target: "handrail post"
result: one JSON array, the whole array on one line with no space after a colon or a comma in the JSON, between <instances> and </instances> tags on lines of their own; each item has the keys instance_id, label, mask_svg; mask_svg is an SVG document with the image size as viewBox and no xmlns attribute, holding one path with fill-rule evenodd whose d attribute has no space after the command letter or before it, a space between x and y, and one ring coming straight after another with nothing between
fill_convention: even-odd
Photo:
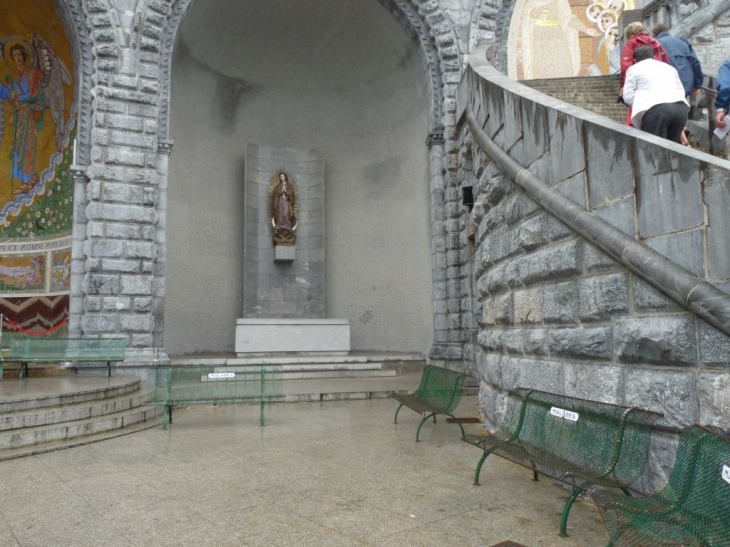
<instances>
[{"instance_id":1,"label":"handrail post","mask_svg":"<svg viewBox=\"0 0 730 547\"><path fill-rule=\"evenodd\" d=\"M172 367L168 365L167 384L167 393L166 402L163 420L163 429L167 429L167 424L172 422L172 408L171 403L172 397L171 393L172 381Z\"/></svg>"},{"instance_id":2,"label":"handrail post","mask_svg":"<svg viewBox=\"0 0 730 547\"><path fill-rule=\"evenodd\" d=\"M263 426L265 425L265 365L261 365L261 371L260 373L261 377L260 398L260 425Z\"/></svg>"}]
</instances>

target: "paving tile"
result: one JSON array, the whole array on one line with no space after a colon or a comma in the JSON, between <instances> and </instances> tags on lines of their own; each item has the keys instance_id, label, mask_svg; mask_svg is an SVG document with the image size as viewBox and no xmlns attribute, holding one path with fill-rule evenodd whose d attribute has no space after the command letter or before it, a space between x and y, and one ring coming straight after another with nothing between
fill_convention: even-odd
<instances>
[{"instance_id":1,"label":"paving tile","mask_svg":"<svg viewBox=\"0 0 730 547\"><path fill-rule=\"evenodd\" d=\"M353 500L346 503L333 513L322 516L312 517L313 521L348 536L366 543L371 535L392 534L419 526L415 519L369 505L365 500Z\"/></svg>"},{"instance_id":2,"label":"paving tile","mask_svg":"<svg viewBox=\"0 0 730 547\"><path fill-rule=\"evenodd\" d=\"M414 442L419 417L401 412L398 425L393 424L394 400L374 400L276 404L267 409L267 427L259 426L252 405L193 408L175 413L175 423L166 431L156 428L78 448L0 463L0 546L147 546L310 545L314 546L405 545L493 545L510 539L531 547L593 547L607 543L608 535L593 505L580 500L571 511L569 539L557 537L560 514L568 492L546 479L533 483L531 471L492 456L483 467L480 486L473 486L473 473L482 452L460 440L460 428L442 420L424 425L421 443ZM456 415L472 415L477 397L465 397ZM481 425L467 424L467 431L480 432Z\"/></svg>"},{"instance_id":3,"label":"paving tile","mask_svg":"<svg viewBox=\"0 0 730 547\"><path fill-rule=\"evenodd\" d=\"M401 547L405 545L421 547L442 547L448 545L457 545L460 547L484 547L484 544L467 537L451 533L433 526L428 525L424 525L394 534L383 537L377 535L371 539L370 544L380 547Z\"/></svg>"},{"instance_id":4,"label":"paving tile","mask_svg":"<svg viewBox=\"0 0 730 547\"><path fill-rule=\"evenodd\" d=\"M17 539L14 535L7 523L2 516L0 512L0 545L11 547L16 547L20 545Z\"/></svg>"},{"instance_id":5,"label":"paving tile","mask_svg":"<svg viewBox=\"0 0 730 547\"><path fill-rule=\"evenodd\" d=\"M252 547L269 547L273 545L295 545L299 547L363 547L368 544L343 535L318 524L309 522L299 526L292 526L274 531L261 534L257 536L244 538L245 545Z\"/></svg>"}]
</instances>

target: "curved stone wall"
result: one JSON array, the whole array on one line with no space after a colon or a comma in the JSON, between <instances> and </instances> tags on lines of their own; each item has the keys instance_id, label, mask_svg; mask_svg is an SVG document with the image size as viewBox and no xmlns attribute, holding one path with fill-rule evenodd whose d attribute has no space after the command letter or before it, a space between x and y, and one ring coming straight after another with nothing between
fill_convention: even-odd
<instances>
[{"instance_id":1,"label":"curved stone wall","mask_svg":"<svg viewBox=\"0 0 730 547\"><path fill-rule=\"evenodd\" d=\"M661 426L670 431L693 423L726 428L730 401L730 337L654 287L651 280L613 258L546 211L550 208L540 195L531 197L478 146L468 126L462 126L457 180L474 187L475 205L468 222L474 226L474 252L469 259L474 280L474 313L479 321L470 370L482 380L480 399L489 421L498 422L503 403L503 391L518 386L547 390L595 400L639 406L664 413ZM460 86L458 112L465 121L467 109L492 142L521 166L594 217L602 219L648 249L656 251L697 278L721 290L718 305L726 313L730 286L730 257L724 239L730 218L730 163L642 133L551 98L508 79L487 63L484 47L474 54ZM657 436L656 471L665 468L671 453L672 437Z\"/></svg>"}]
</instances>

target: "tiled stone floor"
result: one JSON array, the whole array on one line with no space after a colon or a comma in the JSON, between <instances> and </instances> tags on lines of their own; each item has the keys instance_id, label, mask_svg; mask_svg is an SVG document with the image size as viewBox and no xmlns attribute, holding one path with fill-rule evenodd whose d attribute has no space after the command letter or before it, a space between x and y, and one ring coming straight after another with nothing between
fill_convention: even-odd
<instances>
[{"instance_id":1,"label":"tiled stone floor","mask_svg":"<svg viewBox=\"0 0 730 547\"><path fill-rule=\"evenodd\" d=\"M490 546L509 539L531 547L593 547L606 545L608 536L596 510L589 502L578 501L570 514L569 539L557 536L560 515L567 492L546 479L533 483L531 472L495 457L487 459L482 472L482 486L472 486L472 475L481 452L461 441L458 426L444 422L424 424L420 444L413 441L420 416L403 408L397 426L392 423L396 402L386 399L316 403L279 403L267 407L267 427L259 427L257 407L249 405L195 408L176 412L174 424L167 432L157 428L87 446L0 463L0 546L95 546L363 546ZM456 416L473 416L476 412L476 397L464 397ZM467 424L468 431L479 431L481 425Z\"/></svg>"}]
</instances>

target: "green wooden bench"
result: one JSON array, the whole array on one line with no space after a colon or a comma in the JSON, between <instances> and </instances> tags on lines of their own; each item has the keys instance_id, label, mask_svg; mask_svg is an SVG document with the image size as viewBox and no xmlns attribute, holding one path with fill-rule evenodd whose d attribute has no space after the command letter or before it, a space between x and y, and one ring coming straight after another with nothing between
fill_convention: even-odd
<instances>
[{"instance_id":1,"label":"green wooden bench","mask_svg":"<svg viewBox=\"0 0 730 547\"><path fill-rule=\"evenodd\" d=\"M172 424L172 410L174 406L185 406L199 404L215 404L260 403L260 424L265 426L265 403L282 399L282 367L273 365L256 365L237 367L232 371L225 371L226 367L206 365L194 365L190 366L164 366L157 369L155 375L155 389L149 402L152 405L163 405L165 409L163 421L163 429L167 429L168 423Z\"/></svg>"},{"instance_id":2,"label":"green wooden bench","mask_svg":"<svg viewBox=\"0 0 730 547\"><path fill-rule=\"evenodd\" d=\"M592 485L599 485L621 489L628 495L628 487L636 481L646 466L652 427L659 414L641 409L596 402L535 390L517 389L508 394L507 410L501 428L494 434L466 435L463 440L480 448L484 451L475 471L474 484L478 485L482 466L489 454L495 454L533 470L534 480L538 480L539 472L574 487L561 514L560 536L567 536L567 519L575 499Z\"/></svg>"},{"instance_id":3,"label":"green wooden bench","mask_svg":"<svg viewBox=\"0 0 730 547\"><path fill-rule=\"evenodd\" d=\"M107 376L111 376L111 363L124 361L126 350L126 338L46 338L16 337L11 339L8 347L7 354L3 353L0 363L0 378L2 374L2 363L12 362L20 363L19 377L22 378L28 374L28 364L42 362L68 362L72 363L87 362L105 362L107 367Z\"/></svg>"},{"instance_id":4,"label":"green wooden bench","mask_svg":"<svg viewBox=\"0 0 730 547\"><path fill-rule=\"evenodd\" d=\"M673 469L667 483L661 491L647 498L628 498L609 491L598 490L591 495L603 517L611 538L608 547L654 546L695 547L730 547L730 442L699 426L693 426L684 430L681 435Z\"/></svg>"},{"instance_id":5,"label":"green wooden bench","mask_svg":"<svg viewBox=\"0 0 730 547\"><path fill-rule=\"evenodd\" d=\"M451 416L461 429L463 439L465 433L463 427L459 421L452 414L458 405L462 394L465 375L457 372L430 365L426 365L423 371L420 384L417 390L410 394L401 394L395 393L391 396L401 403L395 413L394 423L397 423L398 414L403 405L423 415L416 434L416 442L418 442L421 428L431 416L436 423L436 415L441 414Z\"/></svg>"}]
</instances>

